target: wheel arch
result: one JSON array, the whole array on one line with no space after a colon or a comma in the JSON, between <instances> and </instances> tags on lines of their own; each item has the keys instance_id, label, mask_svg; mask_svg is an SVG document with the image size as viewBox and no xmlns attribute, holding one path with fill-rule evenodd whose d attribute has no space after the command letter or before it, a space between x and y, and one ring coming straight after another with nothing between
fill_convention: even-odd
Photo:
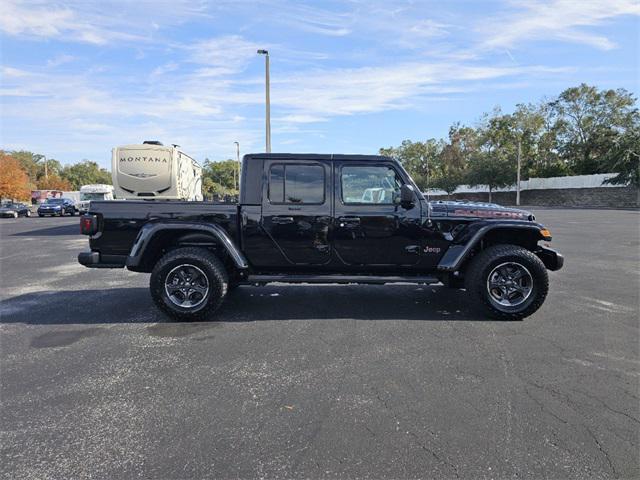
<instances>
[{"instance_id":1,"label":"wheel arch","mask_svg":"<svg viewBox=\"0 0 640 480\"><path fill-rule=\"evenodd\" d=\"M497 223L470 225L466 230L458 242L451 245L439 261L438 269L447 272L453 272L463 269L469 262L473 258L474 254L491 246L501 244L508 244L520 246L532 252L538 248L538 241L546 239L541 235L542 226L535 223L511 222L509 223Z\"/></svg>"},{"instance_id":2,"label":"wheel arch","mask_svg":"<svg viewBox=\"0 0 640 480\"><path fill-rule=\"evenodd\" d=\"M225 264L229 269L238 270L248 269L248 264L243 254L233 241L226 231L219 226L214 224L184 223L185 222L167 223L163 222L144 225L139 233L127 259L126 266L132 271L150 272L158 259L171 250L185 246L200 247L214 252Z\"/></svg>"}]
</instances>

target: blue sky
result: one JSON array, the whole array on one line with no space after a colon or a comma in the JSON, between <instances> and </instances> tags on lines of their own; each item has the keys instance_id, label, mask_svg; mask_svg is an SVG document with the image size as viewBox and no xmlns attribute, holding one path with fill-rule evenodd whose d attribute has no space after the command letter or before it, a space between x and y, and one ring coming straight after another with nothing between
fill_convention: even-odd
<instances>
[{"instance_id":1,"label":"blue sky","mask_svg":"<svg viewBox=\"0 0 640 480\"><path fill-rule=\"evenodd\" d=\"M271 53L273 151L311 152L374 153L381 147L397 145L404 139L420 140L445 136L453 121L474 125L482 113L498 105L509 112L516 103L534 102L585 81L603 88L625 88L637 95L639 88L638 66L640 2L636 0L466 1L384 1L372 0L289 2L277 0L35 1L1 0L0 33L2 53L0 148L32 150L67 163L87 158L109 167L111 147L151 139L180 144L199 160L233 158L235 141L240 141L242 153L264 151L264 59L255 52L262 47Z\"/></svg>"}]
</instances>

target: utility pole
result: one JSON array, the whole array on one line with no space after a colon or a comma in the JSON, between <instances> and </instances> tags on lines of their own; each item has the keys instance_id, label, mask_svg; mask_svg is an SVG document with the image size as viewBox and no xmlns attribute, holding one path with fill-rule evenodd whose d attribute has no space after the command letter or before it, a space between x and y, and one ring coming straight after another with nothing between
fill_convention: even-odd
<instances>
[{"instance_id":1,"label":"utility pole","mask_svg":"<svg viewBox=\"0 0 640 480\"><path fill-rule=\"evenodd\" d=\"M520 189L521 167L521 139L519 136L518 140L517 161L517 171L516 194L516 205L519 206L520 204Z\"/></svg>"},{"instance_id":2,"label":"utility pole","mask_svg":"<svg viewBox=\"0 0 640 480\"><path fill-rule=\"evenodd\" d=\"M237 188L239 191L240 175L241 170L240 157L240 146L238 141L233 142L236 146L236 157L238 173L238 184ZM235 173L234 174L234 185L235 183ZM235 168L234 171L235 172Z\"/></svg>"},{"instance_id":3,"label":"utility pole","mask_svg":"<svg viewBox=\"0 0 640 480\"><path fill-rule=\"evenodd\" d=\"M265 55L265 88L266 110L266 153L271 153L271 138L270 115L270 76L269 53L267 50L261 49L257 51L258 54Z\"/></svg>"}]
</instances>

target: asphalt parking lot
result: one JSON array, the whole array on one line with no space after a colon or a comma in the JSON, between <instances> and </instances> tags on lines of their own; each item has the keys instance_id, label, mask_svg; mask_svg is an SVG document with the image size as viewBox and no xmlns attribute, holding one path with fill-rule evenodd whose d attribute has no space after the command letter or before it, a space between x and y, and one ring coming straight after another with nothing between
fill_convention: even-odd
<instances>
[{"instance_id":1,"label":"asphalt parking lot","mask_svg":"<svg viewBox=\"0 0 640 480\"><path fill-rule=\"evenodd\" d=\"M0 219L1 471L3 478L302 478L639 478L639 359L640 215L635 211L530 209L552 230L555 245L566 257L565 269L551 275L550 295L540 312L522 322L488 321L465 305L465 293L436 286L293 286L241 287L231 295L212 323L172 323L155 310L147 289L148 275L119 270L89 270L77 264L76 254L87 248L87 239L78 235L78 218L38 218Z\"/></svg>"}]
</instances>

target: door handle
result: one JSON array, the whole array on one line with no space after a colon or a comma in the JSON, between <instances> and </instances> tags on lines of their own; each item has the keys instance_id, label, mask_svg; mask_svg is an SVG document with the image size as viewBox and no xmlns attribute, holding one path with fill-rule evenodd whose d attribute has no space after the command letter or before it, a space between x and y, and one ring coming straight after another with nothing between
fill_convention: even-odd
<instances>
[{"instance_id":1,"label":"door handle","mask_svg":"<svg viewBox=\"0 0 640 480\"><path fill-rule=\"evenodd\" d=\"M275 216L273 217L272 218L272 222L275 224L289 224L294 222L294 221L293 217L279 216Z\"/></svg>"},{"instance_id":2,"label":"door handle","mask_svg":"<svg viewBox=\"0 0 640 480\"><path fill-rule=\"evenodd\" d=\"M360 217L356 217L349 216L345 217L339 217L338 219L339 225L340 227L351 226L359 225L360 223Z\"/></svg>"}]
</instances>

